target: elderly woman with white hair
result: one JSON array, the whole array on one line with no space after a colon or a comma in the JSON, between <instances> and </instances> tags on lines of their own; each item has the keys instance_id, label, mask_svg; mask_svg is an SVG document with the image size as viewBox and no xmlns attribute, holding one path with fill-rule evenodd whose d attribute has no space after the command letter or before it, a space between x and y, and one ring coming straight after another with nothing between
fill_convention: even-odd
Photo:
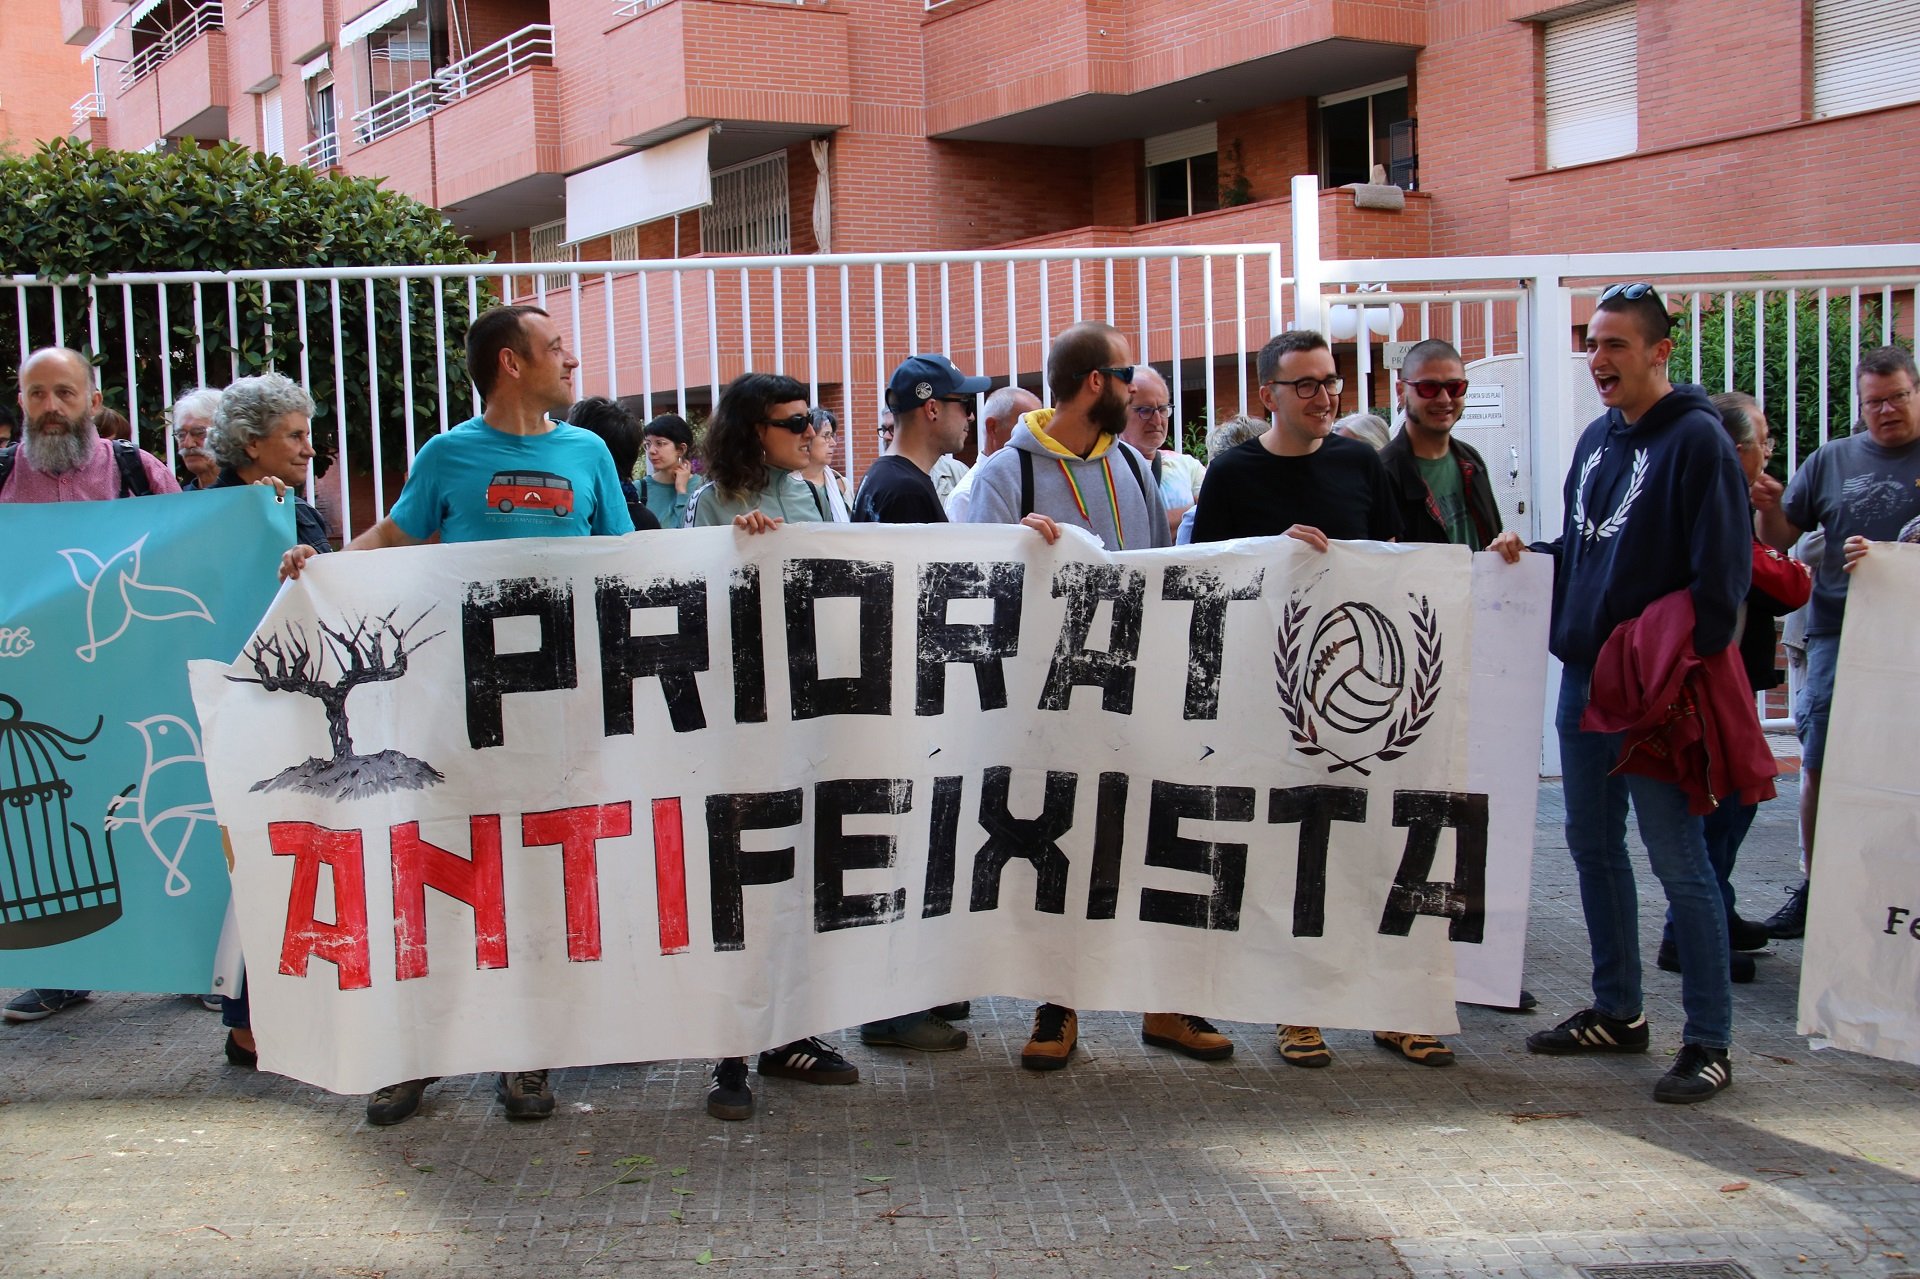
<instances>
[{"instance_id":1,"label":"elderly woman with white hair","mask_svg":"<svg viewBox=\"0 0 1920 1279\"><path fill-rule=\"evenodd\" d=\"M222 395L219 391L200 386L183 395L175 402L171 415L171 428L183 491L204 490L213 488L219 472L219 466L206 442Z\"/></svg>"},{"instance_id":2,"label":"elderly woman with white hair","mask_svg":"<svg viewBox=\"0 0 1920 1279\"><path fill-rule=\"evenodd\" d=\"M220 395L209 442L221 468L212 488L264 482L284 491L295 503L296 531L299 542L323 553L332 550L321 515L294 490L304 486L315 451L311 441L311 419L316 409L311 398L299 384L276 372L236 380Z\"/></svg>"},{"instance_id":3,"label":"elderly woman with white hair","mask_svg":"<svg viewBox=\"0 0 1920 1279\"><path fill-rule=\"evenodd\" d=\"M332 550L320 514L294 490L304 484L314 451L311 442L311 419L316 407L305 389L282 374L269 373L235 380L218 398L208 442L219 463L218 477L208 487L217 489L257 483L271 485L283 499L293 501L298 541L323 554ZM236 1067L253 1068L257 1065L257 1046L251 1030L249 1002L244 980L239 997L222 997L222 1023L229 1031L224 1049L227 1060Z\"/></svg>"}]
</instances>

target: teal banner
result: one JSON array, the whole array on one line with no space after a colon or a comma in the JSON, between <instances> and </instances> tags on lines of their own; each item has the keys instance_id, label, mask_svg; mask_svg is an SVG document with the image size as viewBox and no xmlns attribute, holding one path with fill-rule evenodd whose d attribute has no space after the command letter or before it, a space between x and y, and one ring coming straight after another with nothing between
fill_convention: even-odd
<instances>
[{"instance_id":1,"label":"teal banner","mask_svg":"<svg viewBox=\"0 0 1920 1279\"><path fill-rule=\"evenodd\" d=\"M230 892L222 838L213 813L185 664L196 657L232 661L275 595L280 553L294 542L293 509L262 487L250 487L100 502L0 505L0 986L207 992Z\"/></svg>"}]
</instances>

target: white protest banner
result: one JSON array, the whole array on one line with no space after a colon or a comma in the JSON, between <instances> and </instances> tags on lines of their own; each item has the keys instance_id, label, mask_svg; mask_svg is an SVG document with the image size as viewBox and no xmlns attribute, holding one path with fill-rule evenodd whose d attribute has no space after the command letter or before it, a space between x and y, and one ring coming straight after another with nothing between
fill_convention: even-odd
<instances>
[{"instance_id":1,"label":"white protest banner","mask_svg":"<svg viewBox=\"0 0 1920 1279\"><path fill-rule=\"evenodd\" d=\"M1339 545L1323 555L1287 538L1111 555L1076 535L1051 548L1021 527L804 526L754 538L719 529L342 554L314 559L232 666L200 662L193 672L218 814L228 832L263 1066L339 1091L362 1092L412 1076L749 1053L793 1038L973 995L1004 994L1083 1006L1446 1033L1456 1028L1451 946L1484 938L1489 798L1468 788L1468 654L1536 640L1537 624L1473 630L1470 557L1459 549ZM1541 716L1537 693L1513 728L1530 738ZM1531 608L1544 609L1544 573L1532 571Z\"/></svg>"},{"instance_id":2,"label":"white protest banner","mask_svg":"<svg viewBox=\"0 0 1920 1279\"><path fill-rule=\"evenodd\" d=\"M1820 814L1798 1009L1799 1032L1831 1046L1920 1065L1920 906L1920 778L1909 755L1920 710L1920 666L1913 640L1920 590L1920 546L1877 543L1851 574L1821 781Z\"/></svg>"}]
</instances>

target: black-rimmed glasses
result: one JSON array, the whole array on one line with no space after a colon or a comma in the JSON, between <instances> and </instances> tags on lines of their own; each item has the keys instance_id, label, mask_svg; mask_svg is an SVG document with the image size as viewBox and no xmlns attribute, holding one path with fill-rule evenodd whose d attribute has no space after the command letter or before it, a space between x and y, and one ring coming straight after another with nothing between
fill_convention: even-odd
<instances>
[{"instance_id":1,"label":"black-rimmed glasses","mask_svg":"<svg viewBox=\"0 0 1920 1279\"><path fill-rule=\"evenodd\" d=\"M785 418L775 419L763 419L763 424L781 429L796 435L802 435L815 426L811 413L801 412Z\"/></svg>"},{"instance_id":2,"label":"black-rimmed glasses","mask_svg":"<svg viewBox=\"0 0 1920 1279\"><path fill-rule=\"evenodd\" d=\"M1131 384L1133 380L1134 368L1130 366L1109 367L1105 366L1095 368L1090 372L1099 372L1115 378L1126 384Z\"/></svg>"},{"instance_id":3,"label":"black-rimmed glasses","mask_svg":"<svg viewBox=\"0 0 1920 1279\"><path fill-rule=\"evenodd\" d=\"M1311 400L1319 392L1323 390L1332 398L1340 395L1344 387L1344 378L1337 376L1331 376L1323 379L1307 378L1268 381L1265 385L1290 387L1300 399Z\"/></svg>"}]
</instances>

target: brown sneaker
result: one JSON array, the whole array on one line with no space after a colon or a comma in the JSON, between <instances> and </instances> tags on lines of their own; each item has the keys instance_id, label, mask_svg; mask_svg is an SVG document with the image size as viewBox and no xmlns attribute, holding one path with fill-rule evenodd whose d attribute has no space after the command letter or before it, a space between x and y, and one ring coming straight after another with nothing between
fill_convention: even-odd
<instances>
[{"instance_id":1,"label":"brown sneaker","mask_svg":"<svg viewBox=\"0 0 1920 1279\"><path fill-rule=\"evenodd\" d=\"M1144 1015L1142 1037L1145 1043L1173 1050L1198 1060L1219 1060L1232 1056L1234 1044L1205 1019L1195 1016L1173 1013L1155 1013Z\"/></svg>"},{"instance_id":2,"label":"brown sneaker","mask_svg":"<svg viewBox=\"0 0 1920 1279\"><path fill-rule=\"evenodd\" d=\"M1036 1010L1031 1038L1021 1053L1021 1064L1025 1069L1041 1071L1057 1070L1066 1066L1077 1046L1077 1015L1075 1010L1051 1003L1042 1003Z\"/></svg>"},{"instance_id":3,"label":"brown sneaker","mask_svg":"<svg viewBox=\"0 0 1920 1279\"><path fill-rule=\"evenodd\" d=\"M1325 1042L1318 1027L1281 1024L1276 1027L1276 1036L1280 1053L1286 1064L1308 1068L1321 1068L1331 1065L1334 1057Z\"/></svg>"},{"instance_id":4,"label":"brown sneaker","mask_svg":"<svg viewBox=\"0 0 1920 1279\"><path fill-rule=\"evenodd\" d=\"M1431 1067L1448 1067L1456 1062L1451 1049L1434 1036L1408 1032L1377 1032L1373 1034L1374 1041L1381 1047L1396 1051L1412 1062Z\"/></svg>"}]
</instances>

